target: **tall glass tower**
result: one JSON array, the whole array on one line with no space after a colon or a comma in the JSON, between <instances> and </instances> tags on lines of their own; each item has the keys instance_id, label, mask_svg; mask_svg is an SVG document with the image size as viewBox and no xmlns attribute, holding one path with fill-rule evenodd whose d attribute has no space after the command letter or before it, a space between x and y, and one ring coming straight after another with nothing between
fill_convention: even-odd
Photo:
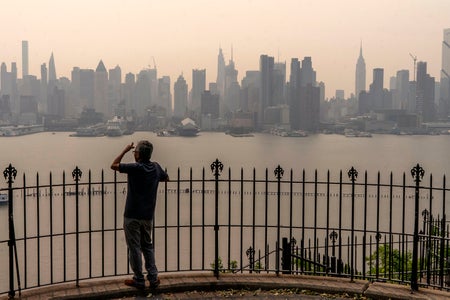
<instances>
[{"instance_id":1,"label":"tall glass tower","mask_svg":"<svg viewBox=\"0 0 450 300\"><path fill-rule=\"evenodd\" d=\"M25 76L29 75L29 70L28 51L28 41L22 41L22 78L25 78Z\"/></svg>"},{"instance_id":2,"label":"tall glass tower","mask_svg":"<svg viewBox=\"0 0 450 300\"><path fill-rule=\"evenodd\" d=\"M440 89L441 101L444 105L442 114L447 117L450 112L450 28L446 28L448 29L444 29L444 32L442 46L442 63L440 83Z\"/></svg>"}]
</instances>

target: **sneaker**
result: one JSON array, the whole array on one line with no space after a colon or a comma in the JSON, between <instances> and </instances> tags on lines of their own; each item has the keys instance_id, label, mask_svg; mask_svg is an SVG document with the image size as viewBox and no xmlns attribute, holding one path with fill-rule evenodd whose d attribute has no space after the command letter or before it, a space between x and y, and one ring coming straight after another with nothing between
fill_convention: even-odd
<instances>
[{"instance_id":1,"label":"sneaker","mask_svg":"<svg viewBox=\"0 0 450 300\"><path fill-rule=\"evenodd\" d=\"M150 287L151 289L155 289L160 285L160 281L159 276L154 282L150 282Z\"/></svg>"},{"instance_id":2,"label":"sneaker","mask_svg":"<svg viewBox=\"0 0 450 300\"><path fill-rule=\"evenodd\" d=\"M137 288L138 289L144 289L145 287L145 282L139 282L133 279L127 279L124 281L125 285Z\"/></svg>"}]
</instances>

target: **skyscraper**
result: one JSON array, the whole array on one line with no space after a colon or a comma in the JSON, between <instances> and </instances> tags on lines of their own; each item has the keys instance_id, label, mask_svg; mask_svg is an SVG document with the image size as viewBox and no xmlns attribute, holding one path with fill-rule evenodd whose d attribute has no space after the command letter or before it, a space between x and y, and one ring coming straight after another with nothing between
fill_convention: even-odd
<instances>
[{"instance_id":1,"label":"skyscraper","mask_svg":"<svg viewBox=\"0 0 450 300\"><path fill-rule=\"evenodd\" d=\"M48 85L48 72L47 67L45 63L44 62L41 66L41 79L40 83L41 87L40 94L40 99L39 104L43 112L48 112L48 110L47 106L48 102L47 97L48 93L47 89Z\"/></svg>"},{"instance_id":2,"label":"skyscraper","mask_svg":"<svg viewBox=\"0 0 450 300\"><path fill-rule=\"evenodd\" d=\"M355 96L357 100L361 91L365 91L366 89L366 68L365 61L362 54L362 45L361 43L360 50L360 54L358 58L356 66L355 79Z\"/></svg>"},{"instance_id":3,"label":"skyscraper","mask_svg":"<svg viewBox=\"0 0 450 300\"><path fill-rule=\"evenodd\" d=\"M435 81L434 77L431 77L427 72L427 63L421 61L417 63L417 76L416 99L416 112L421 115L424 122L435 121L434 91Z\"/></svg>"},{"instance_id":4,"label":"skyscraper","mask_svg":"<svg viewBox=\"0 0 450 300\"><path fill-rule=\"evenodd\" d=\"M368 113L372 111L376 111L392 109L392 93L386 89L384 89L384 68L374 68L373 71L373 81L369 88L369 92L365 92L361 94L358 100L358 110L360 114Z\"/></svg>"},{"instance_id":5,"label":"skyscraper","mask_svg":"<svg viewBox=\"0 0 450 300\"><path fill-rule=\"evenodd\" d=\"M261 55L260 58L260 100L258 112L257 121L258 126L261 126L264 122L264 112L266 108L274 105L273 100L273 83L274 57L266 55Z\"/></svg>"},{"instance_id":6,"label":"skyscraper","mask_svg":"<svg viewBox=\"0 0 450 300\"><path fill-rule=\"evenodd\" d=\"M384 88L384 69L382 68L377 68L373 69L373 82L370 87L370 90L373 91L382 91Z\"/></svg>"},{"instance_id":7,"label":"skyscraper","mask_svg":"<svg viewBox=\"0 0 450 300\"><path fill-rule=\"evenodd\" d=\"M440 116L446 119L450 113L450 28L444 29L442 47L442 64L440 80Z\"/></svg>"},{"instance_id":8,"label":"skyscraper","mask_svg":"<svg viewBox=\"0 0 450 300\"><path fill-rule=\"evenodd\" d=\"M318 128L320 116L320 97L321 89L317 87L316 78L316 73L312 66L312 61L311 57L304 57L301 64L297 58L293 58L291 61L291 70L289 86L289 120L291 129L297 130L298 129L310 131L316 131Z\"/></svg>"},{"instance_id":9,"label":"skyscraper","mask_svg":"<svg viewBox=\"0 0 450 300\"><path fill-rule=\"evenodd\" d=\"M2 65L2 95L9 95L10 102L11 108L14 113L19 113L20 106L19 101L19 95L17 83L17 67L16 62L11 62L11 72L6 72L6 65ZM5 79L5 83L3 82Z\"/></svg>"},{"instance_id":10,"label":"skyscraper","mask_svg":"<svg viewBox=\"0 0 450 300\"><path fill-rule=\"evenodd\" d=\"M259 87L260 81L259 76L260 78L260 71L246 71L246 75L242 80L242 87L240 95L240 105L241 109L245 112L251 112L254 117L258 113L259 93L260 89ZM255 126L255 124L252 125Z\"/></svg>"},{"instance_id":11,"label":"skyscraper","mask_svg":"<svg viewBox=\"0 0 450 300\"><path fill-rule=\"evenodd\" d=\"M316 78L316 71L313 69L312 64L312 58L310 57L304 57L300 71L300 79L301 87L305 87L310 84L315 87L316 85L317 87Z\"/></svg>"},{"instance_id":12,"label":"skyscraper","mask_svg":"<svg viewBox=\"0 0 450 300\"><path fill-rule=\"evenodd\" d=\"M51 56L49 62L49 69L48 78L49 82L54 81L58 80L57 79L55 64L53 52L52 51Z\"/></svg>"},{"instance_id":13,"label":"skyscraper","mask_svg":"<svg viewBox=\"0 0 450 300\"><path fill-rule=\"evenodd\" d=\"M190 110L194 111L200 114L201 104L201 96L204 91L205 91L206 87L206 69L193 69L192 72L192 82Z\"/></svg>"},{"instance_id":14,"label":"skyscraper","mask_svg":"<svg viewBox=\"0 0 450 300\"><path fill-rule=\"evenodd\" d=\"M218 90L221 97L223 97L224 93L225 85L225 68L226 68L224 56L221 48L219 48L218 61L217 73L217 77L216 81Z\"/></svg>"},{"instance_id":15,"label":"skyscraper","mask_svg":"<svg viewBox=\"0 0 450 300\"><path fill-rule=\"evenodd\" d=\"M104 64L101 59L95 71L94 80L94 109L98 112L103 113L105 117L110 118L112 117L112 111L110 103L108 103L108 74Z\"/></svg>"},{"instance_id":16,"label":"skyscraper","mask_svg":"<svg viewBox=\"0 0 450 300\"><path fill-rule=\"evenodd\" d=\"M169 76L164 76L158 79L158 104L159 106L164 108L166 112L166 116L169 117L172 115L172 96L170 90L171 81Z\"/></svg>"},{"instance_id":17,"label":"skyscraper","mask_svg":"<svg viewBox=\"0 0 450 300\"><path fill-rule=\"evenodd\" d=\"M55 64L54 57L52 51L49 61L48 77L47 94L47 111L49 112L51 108L52 103L50 103L52 99L59 99L59 95L57 96L58 95L53 96L53 95L57 90L58 85L57 84L57 80Z\"/></svg>"},{"instance_id":18,"label":"skyscraper","mask_svg":"<svg viewBox=\"0 0 450 300\"><path fill-rule=\"evenodd\" d=\"M120 66L117 65L115 68L107 70L109 74L108 81L108 102L110 107L112 107L112 114L121 116L126 117L126 107L124 103L122 103L121 92L122 83L121 81L122 75Z\"/></svg>"},{"instance_id":19,"label":"skyscraper","mask_svg":"<svg viewBox=\"0 0 450 300\"><path fill-rule=\"evenodd\" d=\"M127 73L125 76L125 83L123 89L123 98L125 102L125 106L127 111L129 111L136 114L135 88L136 86L136 78L135 74L131 73Z\"/></svg>"},{"instance_id":20,"label":"skyscraper","mask_svg":"<svg viewBox=\"0 0 450 300\"><path fill-rule=\"evenodd\" d=\"M86 107L90 109L94 109L94 97L95 99L94 92L94 70L90 69L80 69L80 70L73 72L73 76L79 74L79 80L75 80L79 85L78 90L79 88L80 106L82 107Z\"/></svg>"},{"instance_id":21,"label":"skyscraper","mask_svg":"<svg viewBox=\"0 0 450 300\"><path fill-rule=\"evenodd\" d=\"M213 119L219 118L219 110L220 112L219 105L219 95L214 94L207 90L202 93L201 108L201 114L202 116L206 115L210 115Z\"/></svg>"},{"instance_id":22,"label":"skyscraper","mask_svg":"<svg viewBox=\"0 0 450 300\"><path fill-rule=\"evenodd\" d=\"M65 90L61 89L56 86L54 86L52 91L48 94L48 114L62 118L65 116L66 103L65 102Z\"/></svg>"},{"instance_id":23,"label":"skyscraper","mask_svg":"<svg viewBox=\"0 0 450 300\"><path fill-rule=\"evenodd\" d=\"M236 111L239 107L239 97L240 87L237 80L238 72L235 67L234 61L232 56L229 63L225 68L225 84L224 95L223 100L221 104L221 115L229 111Z\"/></svg>"},{"instance_id":24,"label":"skyscraper","mask_svg":"<svg viewBox=\"0 0 450 300\"><path fill-rule=\"evenodd\" d=\"M188 91L188 87L184 78L183 75L180 75L174 85L174 116L180 118L185 116L186 114L187 107Z\"/></svg>"},{"instance_id":25,"label":"skyscraper","mask_svg":"<svg viewBox=\"0 0 450 300\"><path fill-rule=\"evenodd\" d=\"M393 108L398 109L407 109L408 107L409 89L409 70L401 70L397 72L396 81L396 88L395 86L396 94Z\"/></svg>"},{"instance_id":26,"label":"skyscraper","mask_svg":"<svg viewBox=\"0 0 450 300\"><path fill-rule=\"evenodd\" d=\"M8 90L10 79L9 73L7 72L7 68L5 63L3 61L0 68L0 96L6 95L10 95L8 94Z\"/></svg>"},{"instance_id":27,"label":"skyscraper","mask_svg":"<svg viewBox=\"0 0 450 300\"><path fill-rule=\"evenodd\" d=\"M25 78L25 76L29 75L29 69L28 50L28 41L22 41L22 78Z\"/></svg>"},{"instance_id":28,"label":"skyscraper","mask_svg":"<svg viewBox=\"0 0 450 300\"><path fill-rule=\"evenodd\" d=\"M144 116L147 114L147 110L151 107L151 94L152 90L151 85L151 80L152 74L150 73L150 69L145 69L147 70L142 70L138 73L136 82L135 97L135 104L136 112L138 116Z\"/></svg>"},{"instance_id":29,"label":"skyscraper","mask_svg":"<svg viewBox=\"0 0 450 300\"><path fill-rule=\"evenodd\" d=\"M286 95L286 63L285 62L278 62L274 64L274 86L273 84L274 92L274 102L278 105L287 104Z\"/></svg>"}]
</instances>

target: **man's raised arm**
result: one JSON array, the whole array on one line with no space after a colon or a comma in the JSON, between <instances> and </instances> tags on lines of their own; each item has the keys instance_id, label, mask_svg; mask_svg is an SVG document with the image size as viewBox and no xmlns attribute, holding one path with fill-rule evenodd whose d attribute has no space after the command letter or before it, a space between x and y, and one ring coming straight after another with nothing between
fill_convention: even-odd
<instances>
[{"instance_id":1,"label":"man's raised arm","mask_svg":"<svg viewBox=\"0 0 450 300\"><path fill-rule=\"evenodd\" d=\"M127 145L119 155L115 158L110 167L111 167L112 170L118 171L119 169L119 165L124 155L132 149L134 148L134 143L130 143L132 144Z\"/></svg>"}]
</instances>

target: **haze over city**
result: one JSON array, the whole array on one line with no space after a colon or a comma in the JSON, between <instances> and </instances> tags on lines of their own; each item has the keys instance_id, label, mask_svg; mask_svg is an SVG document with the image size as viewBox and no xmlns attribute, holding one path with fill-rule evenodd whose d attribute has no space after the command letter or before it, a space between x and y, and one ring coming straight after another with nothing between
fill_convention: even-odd
<instances>
[{"instance_id":1,"label":"haze over city","mask_svg":"<svg viewBox=\"0 0 450 300\"><path fill-rule=\"evenodd\" d=\"M11 62L17 62L20 79L21 75L21 40L29 41L29 73L39 77L41 63L48 63L52 51L55 58L57 77L69 77L74 66L94 69L102 59L107 69L120 65L123 75L129 72L136 73L143 69L156 66L159 76L169 75L173 84L178 76L183 73L190 87L193 69L206 69L206 83L216 81L218 48L222 47L226 63L233 57L240 81L248 70L258 70L260 54L266 54L275 57L275 61L285 62L289 65L291 58L312 57L313 66L317 73L317 80L325 83L325 97L334 97L336 90L344 90L346 98L355 91L355 66L362 43L367 73L367 83L372 82L372 68L384 68L386 87L390 76L394 76L398 70L407 69L412 73L413 63L410 53L416 56L418 60L427 62L428 73L439 81L441 65L443 29L449 27L450 1L443 0L421 1L358 1L354 0L338 1L274 1L270 0L250 1L209 1L205 0L183 1L58 1L44 0L40 1L15 1L2 5L2 38L0 42L0 60L10 66Z\"/></svg>"},{"instance_id":2,"label":"haze over city","mask_svg":"<svg viewBox=\"0 0 450 300\"><path fill-rule=\"evenodd\" d=\"M162 289L153 291L159 284L159 278L148 285L128 279L124 284L144 289L146 295L164 296L161 291L170 291L174 273L180 273L180 283L190 289L194 286L184 281L187 273L195 271L209 284L210 278L247 272L270 280L284 274L338 276L349 295L372 296L347 291L348 283L358 279L362 288L393 290L383 282L402 284L399 288L408 295L419 288L435 293L437 288L449 290L449 240L450 190L448 186L450 137L450 0L45 0L5 0L1 3L0 66L0 145L4 179L0 186L0 296L12 299L23 287L25 298L44 287L70 297L66 289L89 291L87 283L99 284L99 296L111 291L112 286L131 296L131 292L110 280L121 280L139 265L135 257L126 256L138 246L128 240L132 219L139 219L139 227L153 226L154 247L143 256L154 254L160 272L169 274L171 278L161 276ZM145 262L147 280L157 275ZM146 206L152 207L145 215L137 214ZM146 192L135 184L152 188ZM262 287L271 289L275 281Z\"/></svg>"}]
</instances>

